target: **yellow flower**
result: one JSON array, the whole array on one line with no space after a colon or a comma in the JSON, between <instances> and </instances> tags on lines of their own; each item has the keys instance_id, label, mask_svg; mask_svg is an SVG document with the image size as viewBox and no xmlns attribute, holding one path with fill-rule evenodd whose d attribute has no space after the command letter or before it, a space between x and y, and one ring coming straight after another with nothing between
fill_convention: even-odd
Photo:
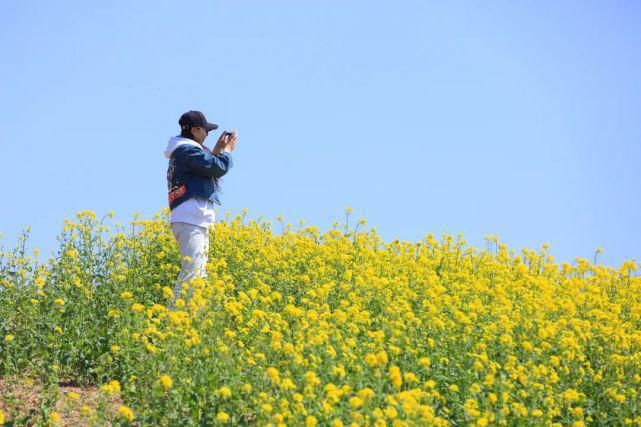
<instances>
[{"instance_id":1,"label":"yellow flower","mask_svg":"<svg viewBox=\"0 0 641 427\"><path fill-rule=\"evenodd\" d=\"M78 393L71 391L67 393L67 397L71 400L77 400L81 397L80 396Z\"/></svg>"},{"instance_id":2,"label":"yellow flower","mask_svg":"<svg viewBox=\"0 0 641 427\"><path fill-rule=\"evenodd\" d=\"M376 366L378 362L377 357L375 354L369 353L365 356L365 362L368 366L372 367Z\"/></svg>"},{"instance_id":3,"label":"yellow flower","mask_svg":"<svg viewBox=\"0 0 641 427\"><path fill-rule=\"evenodd\" d=\"M49 422L54 425L56 425L60 423L61 421L61 415L57 412L53 411L55 412L51 412L49 416Z\"/></svg>"},{"instance_id":4,"label":"yellow flower","mask_svg":"<svg viewBox=\"0 0 641 427\"><path fill-rule=\"evenodd\" d=\"M495 378L493 374L490 373L485 376L484 383L487 387L492 387L495 381Z\"/></svg>"},{"instance_id":5,"label":"yellow flower","mask_svg":"<svg viewBox=\"0 0 641 427\"><path fill-rule=\"evenodd\" d=\"M377 359L377 363L382 366L387 364L388 362L388 357L386 352L385 351L381 351L376 355Z\"/></svg>"},{"instance_id":6,"label":"yellow flower","mask_svg":"<svg viewBox=\"0 0 641 427\"><path fill-rule=\"evenodd\" d=\"M280 379L279 372L277 369L273 367L269 367L266 371L267 376L271 381L278 384Z\"/></svg>"},{"instance_id":7,"label":"yellow flower","mask_svg":"<svg viewBox=\"0 0 641 427\"><path fill-rule=\"evenodd\" d=\"M414 373L410 372L408 372L403 375L403 377L404 381L411 384L411 383L415 383L418 382L418 378L417 377Z\"/></svg>"},{"instance_id":8,"label":"yellow flower","mask_svg":"<svg viewBox=\"0 0 641 427\"><path fill-rule=\"evenodd\" d=\"M355 397L351 397L348 402L351 408L355 409L359 408L363 405L363 401L361 398L354 396Z\"/></svg>"},{"instance_id":9,"label":"yellow flower","mask_svg":"<svg viewBox=\"0 0 641 427\"><path fill-rule=\"evenodd\" d=\"M129 422L131 422L134 418L134 414L132 410L128 407L123 405L121 405L118 410L119 415L123 418Z\"/></svg>"},{"instance_id":10,"label":"yellow flower","mask_svg":"<svg viewBox=\"0 0 641 427\"><path fill-rule=\"evenodd\" d=\"M370 388L363 388L357 393L360 398L364 400L368 400L372 398L375 394L375 392Z\"/></svg>"},{"instance_id":11,"label":"yellow flower","mask_svg":"<svg viewBox=\"0 0 641 427\"><path fill-rule=\"evenodd\" d=\"M3 425L5 422L5 416L3 411L1 409L0 412L0 425Z\"/></svg>"},{"instance_id":12,"label":"yellow flower","mask_svg":"<svg viewBox=\"0 0 641 427\"><path fill-rule=\"evenodd\" d=\"M398 366L391 366L389 370L389 376L393 386L398 389L400 388L403 382L403 380L400 369Z\"/></svg>"},{"instance_id":13,"label":"yellow flower","mask_svg":"<svg viewBox=\"0 0 641 427\"><path fill-rule=\"evenodd\" d=\"M74 259L78 258L79 254L78 251L74 250L75 249L70 249L65 252L66 255L71 258Z\"/></svg>"},{"instance_id":14,"label":"yellow flower","mask_svg":"<svg viewBox=\"0 0 641 427\"><path fill-rule=\"evenodd\" d=\"M172 388L173 384L173 381L171 377L165 374L161 376L158 380L158 384L166 391L167 391Z\"/></svg>"},{"instance_id":15,"label":"yellow flower","mask_svg":"<svg viewBox=\"0 0 641 427\"><path fill-rule=\"evenodd\" d=\"M166 286L162 288L162 293L164 298L169 299L173 298L173 292L172 288Z\"/></svg>"},{"instance_id":16,"label":"yellow flower","mask_svg":"<svg viewBox=\"0 0 641 427\"><path fill-rule=\"evenodd\" d=\"M216 416L216 419L217 421L225 424L229 422L230 418L230 417L227 413L223 411L219 411Z\"/></svg>"},{"instance_id":17,"label":"yellow flower","mask_svg":"<svg viewBox=\"0 0 641 427\"><path fill-rule=\"evenodd\" d=\"M81 219L85 218L89 220L94 220L97 218L96 217L95 213L91 210L84 210L77 213L76 216L79 220L83 220Z\"/></svg>"},{"instance_id":18,"label":"yellow flower","mask_svg":"<svg viewBox=\"0 0 641 427\"><path fill-rule=\"evenodd\" d=\"M562 394L564 400L568 402L574 402L579 400L579 396L578 392L574 389L566 389Z\"/></svg>"},{"instance_id":19,"label":"yellow flower","mask_svg":"<svg viewBox=\"0 0 641 427\"><path fill-rule=\"evenodd\" d=\"M387 406L383 411L384 414L387 418L391 419L395 419L398 415L397 409L392 406Z\"/></svg>"},{"instance_id":20,"label":"yellow flower","mask_svg":"<svg viewBox=\"0 0 641 427\"><path fill-rule=\"evenodd\" d=\"M280 387L284 390L291 390L296 388L296 386L294 382L289 378L284 378L280 384Z\"/></svg>"},{"instance_id":21,"label":"yellow flower","mask_svg":"<svg viewBox=\"0 0 641 427\"><path fill-rule=\"evenodd\" d=\"M230 397L231 397L232 393L230 389L227 387L223 386L218 389L218 393L222 398L226 399Z\"/></svg>"},{"instance_id":22,"label":"yellow flower","mask_svg":"<svg viewBox=\"0 0 641 427\"><path fill-rule=\"evenodd\" d=\"M34 283L38 289L40 289L45 285L46 281L44 277L40 276L39 276L35 279Z\"/></svg>"},{"instance_id":23,"label":"yellow flower","mask_svg":"<svg viewBox=\"0 0 641 427\"><path fill-rule=\"evenodd\" d=\"M342 378L346 375L345 368L341 365L337 366L332 367L332 374L341 378Z\"/></svg>"},{"instance_id":24,"label":"yellow flower","mask_svg":"<svg viewBox=\"0 0 641 427\"><path fill-rule=\"evenodd\" d=\"M120 393L121 389L120 384L117 380L113 380L107 384L101 386L101 390L106 394L109 396L115 395L119 393Z\"/></svg>"},{"instance_id":25,"label":"yellow flower","mask_svg":"<svg viewBox=\"0 0 641 427\"><path fill-rule=\"evenodd\" d=\"M478 409L478 402L475 401L477 400L471 399L467 399L464 405L464 410L467 416L471 417L469 418L474 418L479 417L481 413Z\"/></svg>"},{"instance_id":26,"label":"yellow flower","mask_svg":"<svg viewBox=\"0 0 641 427\"><path fill-rule=\"evenodd\" d=\"M612 423L635 425L641 421L632 404L639 398L641 375L637 365L641 334L634 326L641 322L640 279L637 261L614 268L579 259L572 265L555 263L545 249L514 251L491 236L486 250L468 247L460 236L427 237L419 241L384 241L375 230L356 232L354 220L321 234L316 227L301 227L296 233L285 222L277 235L269 223L230 217L216 224L215 245L207 267L208 279L197 278L184 285L172 310L147 297L137 300L137 290L125 284L128 277L149 278L141 286L166 303L175 298L168 279L178 274L175 242L167 223L169 211L148 221L135 218L133 235L107 233L101 242L102 225L85 212L78 223L66 222L56 270L17 254L0 254L16 273L16 278L0 275L0 287L23 316L6 322L0 346L11 352L30 335L14 336L16 322L50 325L49 332L68 335L70 349L80 345L83 310L68 310L78 300L104 308L114 332L104 363L118 362L127 385L109 382L100 388L101 399L116 403L119 392L143 388L150 380L157 393L173 394L181 385L211 399L196 385L209 360L227 358L219 377L230 379L213 389L219 405L209 416L216 418L219 411L229 411L228 419L213 419L213 424L235 424L236 398L254 407L256 422L278 427L282 424L331 425L335 423L396 427L408 425L535 425L580 422L597 425L613 413ZM79 258L95 256L82 245L86 237L95 238L96 256L106 261L109 290L93 287ZM157 419L158 410L151 406L132 420ZM238 373L259 374L255 384L239 380ZM118 413L119 402L112 411L113 424L129 424ZM97 423L103 411L94 409L83 421ZM592 401L599 401L598 412L587 411ZM149 366L136 365L138 351ZM174 376L176 366L191 374ZM173 381L163 381L161 376L172 371ZM62 364L51 369L63 376ZM74 404L72 394L62 400Z\"/></svg>"},{"instance_id":27,"label":"yellow flower","mask_svg":"<svg viewBox=\"0 0 641 427\"><path fill-rule=\"evenodd\" d=\"M489 400L491 404L496 404L498 400L498 396L494 393L489 393L488 396L488 400Z\"/></svg>"},{"instance_id":28,"label":"yellow flower","mask_svg":"<svg viewBox=\"0 0 641 427\"><path fill-rule=\"evenodd\" d=\"M317 421L316 417L310 415L306 417L305 422L305 427L316 427L317 425Z\"/></svg>"}]
</instances>

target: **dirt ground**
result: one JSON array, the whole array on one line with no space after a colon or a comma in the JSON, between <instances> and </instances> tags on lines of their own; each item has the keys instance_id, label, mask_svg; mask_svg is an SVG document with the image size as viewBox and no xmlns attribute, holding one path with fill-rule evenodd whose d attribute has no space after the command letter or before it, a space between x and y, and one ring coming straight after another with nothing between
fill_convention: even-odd
<instances>
[{"instance_id":1,"label":"dirt ground","mask_svg":"<svg viewBox=\"0 0 641 427\"><path fill-rule=\"evenodd\" d=\"M5 417L5 423L15 423L15 425L33 425L44 422L55 410L60 416L59 426L93 426L92 417L96 412L100 402L101 394L98 387L77 385L71 382L61 382L47 388L30 378L0 378L0 408L3 412ZM111 398L106 403L108 412L114 415L121 403L118 398Z\"/></svg>"}]
</instances>

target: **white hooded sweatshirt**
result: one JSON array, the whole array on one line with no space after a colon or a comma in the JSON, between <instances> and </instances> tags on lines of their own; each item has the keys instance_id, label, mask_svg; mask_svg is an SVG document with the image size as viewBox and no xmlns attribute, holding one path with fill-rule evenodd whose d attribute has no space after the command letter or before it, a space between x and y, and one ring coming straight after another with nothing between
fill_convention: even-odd
<instances>
[{"instance_id":1,"label":"white hooded sweatshirt","mask_svg":"<svg viewBox=\"0 0 641 427\"><path fill-rule=\"evenodd\" d=\"M178 205L171 211L170 218L170 223L181 222L207 228L215 223L215 204L209 199L198 197L192 197ZM191 145L203 150L210 151L207 147L201 145L191 139L175 136L169 139L167 147L164 153L165 157L169 159L176 148L182 145Z\"/></svg>"}]
</instances>

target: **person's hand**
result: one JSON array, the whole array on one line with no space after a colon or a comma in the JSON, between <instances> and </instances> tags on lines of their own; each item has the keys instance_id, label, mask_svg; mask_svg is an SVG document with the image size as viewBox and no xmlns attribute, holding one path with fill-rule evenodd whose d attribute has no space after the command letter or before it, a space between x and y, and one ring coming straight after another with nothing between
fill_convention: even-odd
<instances>
[{"instance_id":1,"label":"person's hand","mask_svg":"<svg viewBox=\"0 0 641 427\"><path fill-rule=\"evenodd\" d=\"M223 149L223 151L227 152L231 152L235 149L237 142L238 138L238 134L236 130L234 130L231 136L227 136L226 139L227 139L227 143Z\"/></svg>"},{"instance_id":2,"label":"person's hand","mask_svg":"<svg viewBox=\"0 0 641 427\"><path fill-rule=\"evenodd\" d=\"M231 152L235 148L237 140L237 132L233 131L232 135L229 135L224 132L221 134L212 152L215 155L217 155L224 151L225 152Z\"/></svg>"}]
</instances>

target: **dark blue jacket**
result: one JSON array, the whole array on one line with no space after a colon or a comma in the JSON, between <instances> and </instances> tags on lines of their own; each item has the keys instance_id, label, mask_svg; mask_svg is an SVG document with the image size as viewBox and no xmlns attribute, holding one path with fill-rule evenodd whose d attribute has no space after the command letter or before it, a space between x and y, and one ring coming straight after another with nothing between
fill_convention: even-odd
<instances>
[{"instance_id":1,"label":"dark blue jacket","mask_svg":"<svg viewBox=\"0 0 641 427\"><path fill-rule=\"evenodd\" d=\"M219 178L226 174L233 165L232 158L229 153L222 153L218 155L214 155L205 147L189 139L178 137L172 137L169 142L165 155L169 160L167 179L169 205L171 210L186 200L192 197L200 197L208 199L221 206L219 197L220 189Z\"/></svg>"}]
</instances>

